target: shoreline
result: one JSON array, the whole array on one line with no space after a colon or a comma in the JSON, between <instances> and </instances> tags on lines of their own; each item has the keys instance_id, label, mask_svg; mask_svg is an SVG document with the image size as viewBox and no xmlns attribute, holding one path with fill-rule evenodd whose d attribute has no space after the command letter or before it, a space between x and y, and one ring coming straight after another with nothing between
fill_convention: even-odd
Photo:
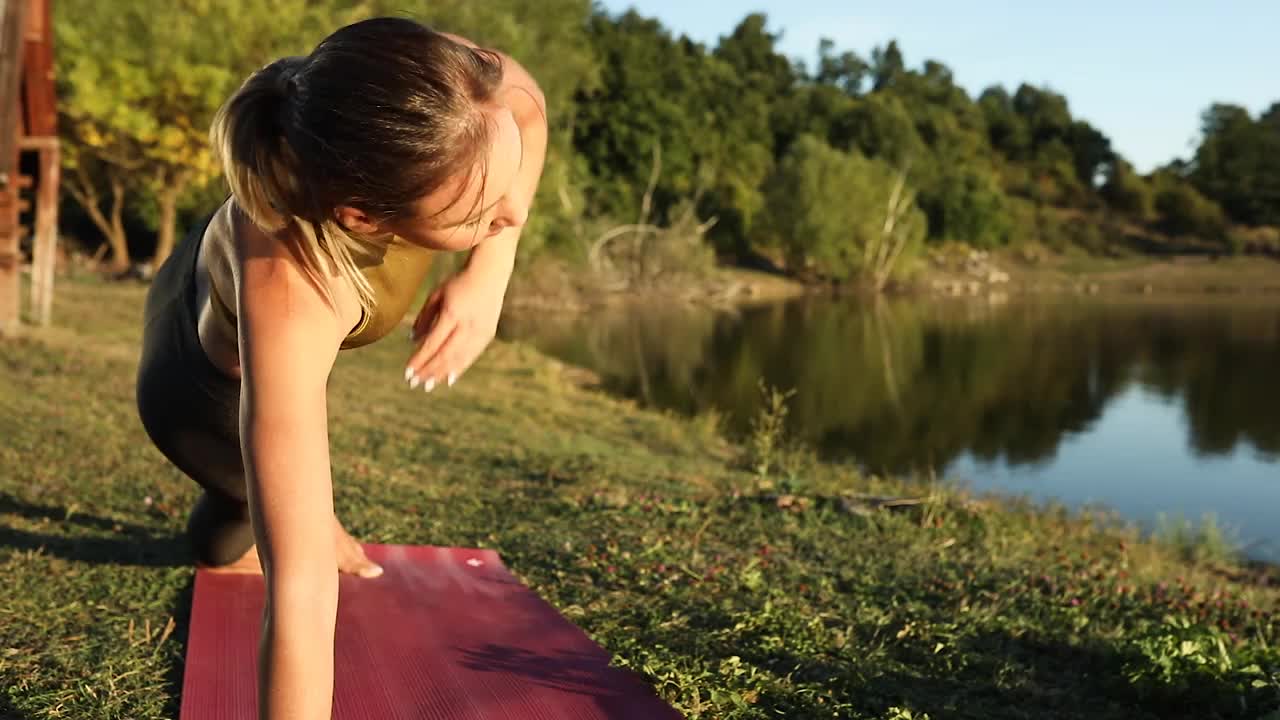
<instances>
[{"instance_id":1,"label":"shoreline","mask_svg":"<svg viewBox=\"0 0 1280 720\"><path fill-rule=\"evenodd\" d=\"M1053 256L1029 263L1012 252L990 253L971 251L970 257L941 262L925 260L926 266L884 293L887 299L985 297L1003 301L1017 297L1094 296L1109 298L1213 297L1218 298L1266 297L1280 299L1280 261L1262 256L1211 258L1205 256L1137 257L1123 259ZM869 295L859 287L809 283L782 274L730 266L718 266L708 278L671 287L611 292L571 288L564 282L558 292L523 290L517 283L508 298L508 308L516 312L544 310L588 311L595 308L650 302L675 302L716 307L732 307L789 300L809 296L857 297Z\"/></svg>"}]
</instances>

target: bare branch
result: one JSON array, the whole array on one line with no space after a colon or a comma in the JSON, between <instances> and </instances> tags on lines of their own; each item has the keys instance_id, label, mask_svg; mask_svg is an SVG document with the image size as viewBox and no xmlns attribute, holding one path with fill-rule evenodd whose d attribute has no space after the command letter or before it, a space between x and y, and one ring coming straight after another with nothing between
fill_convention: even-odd
<instances>
[{"instance_id":1,"label":"bare branch","mask_svg":"<svg viewBox=\"0 0 1280 720\"><path fill-rule=\"evenodd\" d=\"M648 185L642 200L639 217L636 224L641 225L649 223L652 204L652 198L661 173L662 164L661 157L661 142L655 142L653 149L653 161Z\"/></svg>"}]
</instances>

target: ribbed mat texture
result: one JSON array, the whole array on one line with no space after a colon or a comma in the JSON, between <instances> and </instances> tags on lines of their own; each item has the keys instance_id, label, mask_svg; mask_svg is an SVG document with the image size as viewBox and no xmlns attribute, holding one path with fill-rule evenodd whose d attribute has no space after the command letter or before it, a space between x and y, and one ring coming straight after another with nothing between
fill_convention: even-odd
<instances>
[{"instance_id":1,"label":"ribbed mat texture","mask_svg":"<svg viewBox=\"0 0 1280 720\"><path fill-rule=\"evenodd\" d=\"M664 720L681 718L635 675L609 666L609 654L511 575L495 552L486 550L366 544L367 555L385 568L383 576L370 580L341 575L335 646L334 720ZM216 574L198 570L184 674L180 720L244 720L256 717L256 658L264 597L263 578L255 575Z\"/></svg>"}]
</instances>

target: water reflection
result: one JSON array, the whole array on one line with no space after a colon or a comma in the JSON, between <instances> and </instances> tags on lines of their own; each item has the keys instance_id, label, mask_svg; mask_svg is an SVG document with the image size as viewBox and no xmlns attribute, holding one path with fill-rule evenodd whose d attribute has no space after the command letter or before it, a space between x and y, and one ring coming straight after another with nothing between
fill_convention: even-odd
<instances>
[{"instance_id":1,"label":"water reflection","mask_svg":"<svg viewBox=\"0 0 1280 720\"><path fill-rule=\"evenodd\" d=\"M1250 448L1272 462L1280 457L1280 397L1274 377L1280 366L1280 304L1229 302L1054 302L995 304L973 301L876 303L807 299L728 312L688 307L623 307L582 316L512 315L503 320L504 337L528 339L546 351L599 372L608 389L658 406L691 413L714 407L725 413L733 430L742 431L759 406L758 379L798 391L792 402L792 432L830 457L853 458L872 469L898 472L931 468L944 470L960 456L1015 466L1051 462L1064 439L1091 429L1110 402L1131 387L1141 388L1181 408L1188 436L1185 441L1198 456L1216 456Z\"/></svg>"}]
</instances>

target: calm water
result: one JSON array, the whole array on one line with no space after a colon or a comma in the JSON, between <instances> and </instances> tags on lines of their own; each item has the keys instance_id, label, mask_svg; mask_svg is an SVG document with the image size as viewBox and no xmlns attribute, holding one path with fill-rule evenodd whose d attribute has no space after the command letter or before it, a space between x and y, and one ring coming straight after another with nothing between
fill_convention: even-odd
<instances>
[{"instance_id":1,"label":"calm water","mask_svg":"<svg viewBox=\"0 0 1280 720\"><path fill-rule=\"evenodd\" d=\"M738 310L623 308L577 316L515 314L503 319L503 337L527 340L554 355L598 372L608 390L686 414L719 409L732 431L743 431L760 406L759 379L781 388L794 388L790 419L792 433L828 457L851 459L874 471L909 472L931 469L981 490L999 490L1072 504L1102 504L1149 526L1161 513L1198 520L1211 512L1253 556L1280 562L1280 301L1162 301L991 303L970 301L872 303L848 300L808 299Z\"/></svg>"}]
</instances>

